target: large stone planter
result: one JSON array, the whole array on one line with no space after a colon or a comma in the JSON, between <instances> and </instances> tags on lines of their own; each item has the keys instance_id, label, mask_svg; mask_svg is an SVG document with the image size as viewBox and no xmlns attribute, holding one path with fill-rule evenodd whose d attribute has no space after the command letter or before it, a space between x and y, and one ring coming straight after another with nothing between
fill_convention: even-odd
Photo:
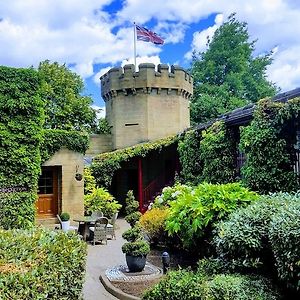
<instances>
[{"instance_id":1,"label":"large stone planter","mask_svg":"<svg viewBox=\"0 0 300 300\"><path fill-rule=\"evenodd\" d=\"M143 271L144 268L146 263L146 256L133 256L126 254L126 261L128 268L130 272L139 272Z\"/></svg>"}]
</instances>

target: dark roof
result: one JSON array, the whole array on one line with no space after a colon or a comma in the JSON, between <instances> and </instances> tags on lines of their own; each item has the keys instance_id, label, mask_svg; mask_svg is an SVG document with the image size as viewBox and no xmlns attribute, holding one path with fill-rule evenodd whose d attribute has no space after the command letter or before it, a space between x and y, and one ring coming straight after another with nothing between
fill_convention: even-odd
<instances>
[{"instance_id":1,"label":"dark roof","mask_svg":"<svg viewBox=\"0 0 300 300\"><path fill-rule=\"evenodd\" d=\"M209 122L205 123L198 124L196 127L197 130L202 130L208 127L213 123L216 121L224 121L227 125L231 126L236 125L245 125L249 123L252 119L253 117L253 112L255 108L256 104L250 104L241 108L238 108L230 112L226 113L215 119ZM278 102L286 102L289 100L300 96L300 88L296 88L296 89L278 94L273 97L272 100Z\"/></svg>"}]
</instances>

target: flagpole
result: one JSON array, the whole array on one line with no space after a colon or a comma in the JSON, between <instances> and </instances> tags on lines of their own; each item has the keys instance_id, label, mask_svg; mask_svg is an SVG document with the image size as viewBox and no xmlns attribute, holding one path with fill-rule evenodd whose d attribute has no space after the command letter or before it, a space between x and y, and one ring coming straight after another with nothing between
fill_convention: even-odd
<instances>
[{"instance_id":1,"label":"flagpole","mask_svg":"<svg viewBox=\"0 0 300 300\"><path fill-rule=\"evenodd\" d=\"M137 71L136 66L136 25L134 21L133 25L134 23L134 65L135 71Z\"/></svg>"}]
</instances>

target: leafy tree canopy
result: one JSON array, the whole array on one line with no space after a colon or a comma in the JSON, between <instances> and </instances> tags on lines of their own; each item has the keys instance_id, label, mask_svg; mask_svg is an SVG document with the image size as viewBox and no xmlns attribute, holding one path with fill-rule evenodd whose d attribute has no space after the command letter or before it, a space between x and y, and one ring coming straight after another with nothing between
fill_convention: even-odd
<instances>
[{"instance_id":1,"label":"leafy tree canopy","mask_svg":"<svg viewBox=\"0 0 300 300\"><path fill-rule=\"evenodd\" d=\"M95 111L91 108L92 98L81 94L84 88L84 84L80 76L70 71L65 65L61 65L56 62L51 63L47 60L40 63L38 70L41 80L40 93L41 97L45 104L45 112L46 118L45 123L45 127L49 129L57 129L72 130L87 131L89 132L95 129Z\"/></svg>"},{"instance_id":2,"label":"leafy tree canopy","mask_svg":"<svg viewBox=\"0 0 300 300\"><path fill-rule=\"evenodd\" d=\"M197 123L205 122L233 109L255 102L262 98L269 96L273 96L277 90L274 84L270 82L266 79L266 69L272 63L271 53L254 57L255 45L255 41L250 42L248 32L247 23L238 21L233 13L223 25L218 28L210 41L208 39L208 48L206 52L194 54L191 71L194 77L194 95L191 105L191 116L192 122Z\"/></svg>"}]
</instances>

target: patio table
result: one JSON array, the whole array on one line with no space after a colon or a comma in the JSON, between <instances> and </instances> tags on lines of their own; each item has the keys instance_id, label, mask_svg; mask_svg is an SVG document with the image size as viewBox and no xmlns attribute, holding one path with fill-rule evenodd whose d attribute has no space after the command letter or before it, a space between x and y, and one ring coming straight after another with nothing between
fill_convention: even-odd
<instances>
[{"instance_id":1,"label":"patio table","mask_svg":"<svg viewBox=\"0 0 300 300\"><path fill-rule=\"evenodd\" d=\"M72 220L79 223L79 233L83 236L83 240L86 241L89 236L89 228L91 224L95 223L97 219L96 217L87 216L83 217L79 217Z\"/></svg>"}]
</instances>

